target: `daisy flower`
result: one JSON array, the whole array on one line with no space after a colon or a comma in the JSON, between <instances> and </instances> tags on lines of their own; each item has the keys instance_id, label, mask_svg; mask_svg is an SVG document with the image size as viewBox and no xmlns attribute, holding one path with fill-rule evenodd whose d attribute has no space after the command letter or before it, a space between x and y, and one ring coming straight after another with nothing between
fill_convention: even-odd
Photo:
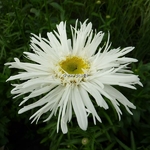
<instances>
[{"instance_id":1,"label":"daisy flower","mask_svg":"<svg viewBox=\"0 0 150 150\"><path fill-rule=\"evenodd\" d=\"M133 58L125 57L126 54L132 51L135 47L131 47L111 49L111 45L109 41L109 34L106 42L102 45L100 45L105 33L101 31L97 33L92 30L92 23L87 23L86 19L83 23L76 21L75 27L70 26L72 37L68 39L66 31L66 22L61 22L57 26L57 31L49 32L47 34L47 39L32 33L30 46L33 52L24 52L25 57L29 59L32 62L21 62L18 58L14 58L14 62L5 63L11 68L15 68L23 70L16 75L9 77L8 81L19 79L21 83L19 84L14 84L11 93L16 95L14 98L25 94L25 96L19 106L21 106L32 98L38 97L37 101L23 107L19 110L19 114L23 113L34 108L40 108L29 118L37 122L44 113L48 113L50 115L43 121L48 121L54 115L58 115L57 130L61 127L63 133L67 133L68 130L67 123L71 121L72 115L74 112L79 126L82 130L86 130L88 126L88 117L90 113L92 115L94 124L96 124L96 120L101 121L100 117L96 110L90 97L95 101L97 105L105 109L110 108L104 98L109 99L118 114L119 120L122 113L119 107L121 103L131 115L132 113L129 108L135 109L136 107L121 93L112 86L116 85L128 88L135 89L134 85L137 84L142 85L137 75L136 75L126 66L133 62L137 62L137 60ZM44 97L39 98L40 94Z\"/></svg>"}]
</instances>

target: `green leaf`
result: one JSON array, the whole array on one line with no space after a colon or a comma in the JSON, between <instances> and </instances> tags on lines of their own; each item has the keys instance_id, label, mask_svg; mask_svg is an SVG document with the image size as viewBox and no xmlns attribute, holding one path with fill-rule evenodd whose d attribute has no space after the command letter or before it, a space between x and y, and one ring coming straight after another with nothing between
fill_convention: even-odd
<instances>
[{"instance_id":1,"label":"green leaf","mask_svg":"<svg viewBox=\"0 0 150 150\"><path fill-rule=\"evenodd\" d=\"M132 130L130 134L131 140L131 146L132 150L136 150L136 146L134 136Z\"/></svg>"},{"instance_id":2,"label":"green leaf","mask_svg":"<svg viewBox=\"0 0 150 150\"><path fill-rule=\"evenodd\" d=\"M62 12L64 12L64 10L58 3L54 2L53 2L49 4L51 5L51 6L56 9Z\"/></svg>"},{"instance_id":3,"label":"green leaf","mask_svg":"<svg viewBox=\"0 0 150 150\"><path fill-rule=\"evenodd\" d=\"M112 150L114 146L116 143L117 142L112 142L112 143L108 145L108 147L103 150Z\"/></svg>"},{"instance_id":4,"label":"green leaf","mask_svg":"<svg viewBox=\"0 0 150 150\"><path fill-rule=\"evenodd\" d=\"M133 150L131 149L126 145L122 142L116 137L115 138L115 139L121 147L125 150Z\"/></svg>"}]
</instances>

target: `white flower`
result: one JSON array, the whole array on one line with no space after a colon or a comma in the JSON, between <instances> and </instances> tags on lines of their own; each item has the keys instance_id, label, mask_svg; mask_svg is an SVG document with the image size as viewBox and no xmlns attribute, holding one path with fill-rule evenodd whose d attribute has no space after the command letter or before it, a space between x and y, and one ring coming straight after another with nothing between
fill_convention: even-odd
<instances>
[{"instance_id":1,"label":"white flower","mask_svg":"<svg viewBox=\"0 0 150 150\"><path fill-rule=\"evenodd\" d=\"M17 95L14 98L24 94L30 93L24 98L20 105L35 97L45 94L43 97L35 102L20 109L19 114L20 114L34 108L39 107L39 110L30 117L33 121L38 120L45 113L49 113L49 117L44 121L48 121L53 115L58 115L57 132L59 129L60 124L63 133L68 133L67 123L71 120L73 111L75 113L78 124L82 130L86 130L88 125L88 115L92 113L94 124L96 124L96 118L100 123L101 120L95 109L93 104L89 96L90 94L94 99L98 106L108 109L109 107L104 98L105 97L110 100L116 110L120 119L121 110L118 105L122 104L131 115L132 113L129 108L135 109L135 107L126 97L113 87L113 85L123 86L128 88L135 89L134 84L142 85L139 80L139 78L128 69L127 65L133 62L137 62L137 59L126 57L123 56L134 49L134 47L127 47L123 49L119 48L114 49L110 49L111 44L109 44L109 33L108 36L108 40L101 47L100 44L104 36L103 32L94 33L92 29L92 23L87 23L87 19L83 24L80 22L80 28L77 27L78 23L78 20L73 28L71 25L72 39L68 39L66 31L66 23L61 21L57 28L58 31L49 32L47 33L48 39L42 38L40 34L39 36L32 34L30 46L34 53L28 52L24 52L25 56L34 63L24 62L20 62L19 58L14 58L15 62L5 63L11 68L15 68L23 70L16 75L10 77L7 81L19 79L24 82L20 84L14 84L14 89L10 92Z\"/></svg>"}]
</instances>

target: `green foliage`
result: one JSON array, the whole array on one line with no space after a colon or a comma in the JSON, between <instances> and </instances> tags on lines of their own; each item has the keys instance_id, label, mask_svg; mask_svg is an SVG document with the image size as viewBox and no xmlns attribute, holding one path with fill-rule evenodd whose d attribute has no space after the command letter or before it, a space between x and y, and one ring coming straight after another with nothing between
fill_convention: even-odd
<instances>
[{"instance_id":1,"label":"green foliage","mask_svg":"<svg viewBox=\"0 0 150 150\"><path fill-rule=\"evenodd\" d=\"M17 149L56 150L150 150L150 93L150 65L149 61L150 57L150 8L150 0L102 0L101 1L89 0L82 1L76 0L6 0L1 0L0 5L0 84L0 147L5 145L6 149L17 150ZM21 98L16 100L12 99L12 95L10 93L11 88L10 83L5 82L8 77L13 74L16 74L17 70L10 70L4 66L4 63L12 61L14 57L18 57L22 60L24 60L23 53L25 51L30 51L29 47L30 35L32 33L38 34L40 33L46 37L46 33L56 28L55 26L61 21L67 21L67 24L74 24L76 19L83 21L88 18L93 23L93 27L98 31L101 30L107 32L108 30L111 34L112 47L116 47L135 46L135 50L129 56L137 58L139 62L131 66L135 73L140 76L143 87L137 87L137 90L121 89L128 99L136 105L137 109L133 111L133 116L129 115L122 107L123 113L122 120L118 122L118 118L115 115L112 108L106 111L100 108L97 108L98 112L102 118L103 123L97 123L97 125L93 125L91 116L89 116L89 126L87 131L82 131L78 126L74 116L69 126L69 132L64 135L59 130L58 134L56 130L57 122L57 118L53 117L49 122L30 125L29 116L33 113L31 111L21 115L16 114L20 107L18 105ZM87 144L83 144L82 141L84 138L88 140ZM24 144L24 148L20 146Z\"/></svg>"}]
</instances>

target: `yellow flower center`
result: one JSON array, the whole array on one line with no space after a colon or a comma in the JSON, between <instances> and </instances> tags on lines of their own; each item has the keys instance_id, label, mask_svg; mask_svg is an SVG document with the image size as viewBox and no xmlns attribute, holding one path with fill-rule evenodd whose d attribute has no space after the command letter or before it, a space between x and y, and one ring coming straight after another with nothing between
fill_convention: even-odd
<instances>
[{"instance_id":1,"label":"yellow flower center","mask_svg":"<svg viewBox=\"0 0 150 150\"><path fill-rule=\"evenodd\" d=\"M74 74L84 74L84 70L90 69L89 68L89 63L87 61L80 57L74 56L67 56L69 57L65 57L67 58L59 63L59 64L61 68L61 70L63 73Z\"/></svg>"}]
</instances>

